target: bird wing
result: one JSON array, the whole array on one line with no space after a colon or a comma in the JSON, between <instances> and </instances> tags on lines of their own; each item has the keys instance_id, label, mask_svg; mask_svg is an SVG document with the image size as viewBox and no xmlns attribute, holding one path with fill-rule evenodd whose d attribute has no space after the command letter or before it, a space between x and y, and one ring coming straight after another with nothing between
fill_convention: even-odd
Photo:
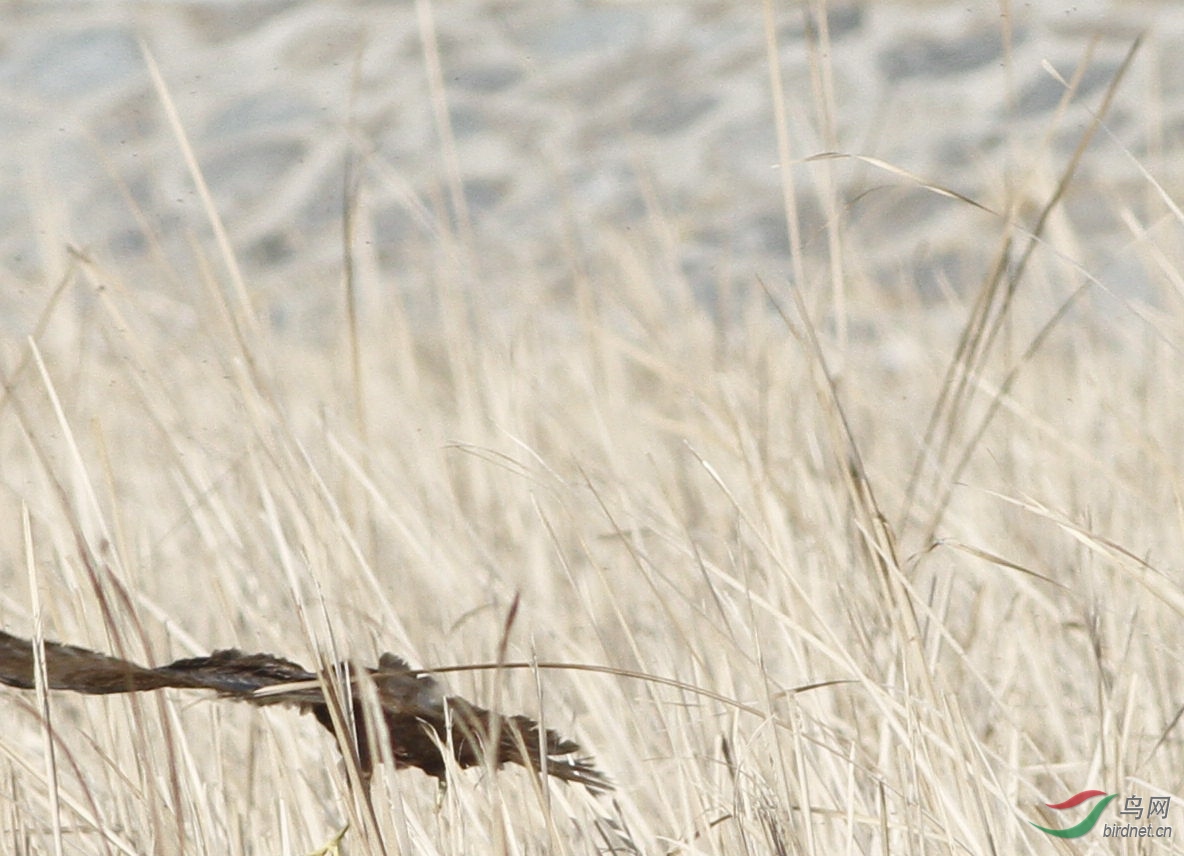
<instances>
[{"instance_id":1,"label":"bird wing","mask_svg":"<svg viewBox=\"0 0 1184 856\"><path fill-rule=\"evenodd\" d=\"M74 691L89 694L108 694L151 690L170 686L168 677L129 661L77 647L46 640L43 645L47 684L50 689ZM26 689L35 688L35 655L33 642L0 631L0 683Z\"/></svg>"},{"instance_id":2,"label":"bird wing","mask_svg":"<svg viewBox=\"0 0 1184 856\"><path fill-rule=\"evenodd\" d=\"M170 686L208 689L217 692L221 696L249 702L258 706L273 704L289 704L304 705L324 700L318 683L315 689L285 693L282 688L289 684L317 682L316 674L289 660L269 654L246 654L236 649L218 650L208 656L179 660L152 671L173 680ZM258 691L266 688L276 688L277 692L267 695L255 695Z\"/></svg>"}]
</instances>

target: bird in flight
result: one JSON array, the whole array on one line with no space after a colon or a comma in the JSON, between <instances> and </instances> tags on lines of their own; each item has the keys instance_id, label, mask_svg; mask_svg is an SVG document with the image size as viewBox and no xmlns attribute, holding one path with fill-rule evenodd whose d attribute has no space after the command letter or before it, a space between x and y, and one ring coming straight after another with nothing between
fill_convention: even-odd
<instances>
[{"instance_id":1,"label":"bird in flight","mask_svg":"<svg viewBox=\"0 0 1184 856\"><path fill-rule=\"evenodd\" d=\"M372 684L381 716L380 733L388 743L396 768L415 767L443 782L447 771L442 751L450 751L461 768L485 764L485 745L496 740L495 767L511 762L602 793L612 786L589 758L577 755L581 746L525 716L506 716L480 707L458 696L448 696L430 674L412 669L403 659L388 653L381 655L377 668L361 669L346 662L333 671L350 678L350 701L338 702L336 693L325 693L326 681L292 661L268 654L246 654L234 649L216 651L209 656L178 660L155 669L79 647L44 641L44 658L47 688L90 694L134 693L169 688L214 690L218 695L258 706L289 705L311 715L334 736L342 725L352 732L358 770L368 781L374 764L367 725L359 674ZM28 690L36 687L34 643L0 630L0 683Z\"/></svg>"}]
</instances>

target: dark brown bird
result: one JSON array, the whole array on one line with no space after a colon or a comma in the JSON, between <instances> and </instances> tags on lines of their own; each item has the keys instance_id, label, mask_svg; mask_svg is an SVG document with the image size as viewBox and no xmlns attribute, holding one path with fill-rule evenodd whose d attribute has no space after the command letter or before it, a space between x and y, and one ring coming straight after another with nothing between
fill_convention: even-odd
<instances>
[{"instance_id":1,"label":"dark brown bird","mask_svg":"<svg viewBox=\"0 0 1184 856\"><path fill-rule=\"evenodd\" d=\"M428 674L411 669L403 659L388 653L381 656L377 668L362 670L374 687L395 767L416 767L444 782L446 768L440 747L451 747L458 766L469 767L485 763L485 747L496 734L497 749L494 764L515 763L563 780L582 784L596 793L612 787L588 757L575 757L580 745L524 716L505 716L482 708L456 696L445 696L438 682ZM45 641L44 650L48 688L91 694L132 693L166 688L203 689L258 706L286 704L312 714L331 734L337 731L321 678L292 661L266 654L246 654L234 649L217 651L209 656L180 660L154 669L79 647ZM0 631L0 683L24 689L35 688L33 642ZM339 674L351 676L350 726L355 735L359 771L368 779L374 763L366 733L363 697L356 666L341 664Z\"/></svg>"}]
</instances>

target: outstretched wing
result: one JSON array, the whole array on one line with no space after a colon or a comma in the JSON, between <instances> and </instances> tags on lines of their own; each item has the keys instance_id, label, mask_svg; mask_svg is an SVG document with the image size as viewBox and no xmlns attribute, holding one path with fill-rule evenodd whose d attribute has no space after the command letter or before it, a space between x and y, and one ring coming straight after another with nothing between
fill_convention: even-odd
<instances>
[{"instance_id":1,"label":"outstretched wing","mask_svg":"<svg viewBox=\"0 0 1184 856\"><path fill-rule=\"evenodd\" d=\"M154 670L155 674L167 676L175 682L169 685L214 690L222 696L248 701L257 705L280 703L301 703L302 699L287 698L282 693L266 696L254 695L261 689L300 682L317 681L317 676L294 662L268 654L246 654L236 649L218 650L209 656L179 660Z\"/></svg>"},{"instance_id":2,"label":"outstretched wing","mask_svg":"<svg viewBox=\"0 0 1184 856\"><path fill-rule=\"evenodd\" d=\"M47 641L43 643L48 688L58 690L68 690L89 694L109 694L152 690L174 685L167 676L122 659L105 655L86 649L54 642ZM34 643L0 631L0 683L31 690L35 685Z\"/></svg>"},{"instance_id":3,"label":"outstretched wing","mask_svg":"<svg viewBox=\"0 0 1184 856\"><path fill-rule=\"evenodd\" d=\"M255 700L253 693L261 688L301 681L316 681L316 675L290 661L267 654L245 654L236 650L216 651L211 656L180 660L159 668L147 668L125 660L78 647L46 640L44 650L48 688L58 690L68 690L88 694L104 694L149 691L163 688L210 689L224 696L242 698L258 704L266 704L289 701L281 697ZM35 687L35 663L33 642L0 631L0 683L27 689Z\"/></svg>"}]
</instances>

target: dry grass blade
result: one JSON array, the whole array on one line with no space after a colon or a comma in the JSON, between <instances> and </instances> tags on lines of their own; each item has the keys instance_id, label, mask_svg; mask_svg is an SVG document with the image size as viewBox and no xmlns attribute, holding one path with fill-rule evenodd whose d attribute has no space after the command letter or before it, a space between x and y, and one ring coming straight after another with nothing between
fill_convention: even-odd
<instances>
[{"instance_id":1,"label":"dry grass blade","mask_svg":"<svg viewBox=\"0 0 1184 856\"><path fill-rule=\"evenodd\" d=\"M1142 43L1142 36L1133 41L1105 92L1101 105L1080 137L1050 197L1044 203L1034 225L1027 232L1027 241L1018 258L1012 261L1012 226L1010 222L991 272L980 291L931 412L909 480L904 515L909 516L926 462L934 464L934 478L941 480L921 541L927 544L938 529L948 506L951 493L999 408L1000 401L1024 367L1086 289L1084 285L1072 294L1034 337L1020 360L1012 367L997 396L991 402L985 415L969 428L969 437L955 455L953 450L958 427L966 417L966 409L974 389L974 380L982 371L1013 306L1014 299L1051 216L1071 186L1090 143L1101 128L1121 84ZM1069 86L1066 98L1074 91Z\"/></svg>"}]
</instances>

